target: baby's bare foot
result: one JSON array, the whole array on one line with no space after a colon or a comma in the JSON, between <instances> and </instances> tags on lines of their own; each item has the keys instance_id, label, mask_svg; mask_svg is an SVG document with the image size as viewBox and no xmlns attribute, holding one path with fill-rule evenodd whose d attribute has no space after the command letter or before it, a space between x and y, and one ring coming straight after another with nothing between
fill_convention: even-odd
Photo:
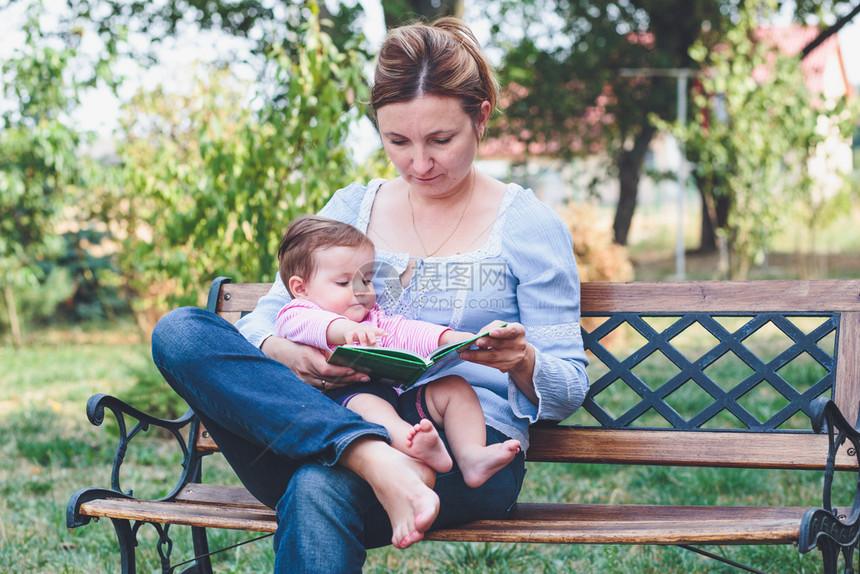
<instances>
[{"instance_id":1,"label":"baby's bare foot","mask_svg":"<svg viewBox=\"0 0 860 574\"><path fill-rule=\"evenodd\" d=\"M464 482L472 488L480 486L494 474L506 466L520 450L520 444L518 440L511 439L501 443L497 443L478 449L464 461L458 459L458 463L464 478Z\"/></svg>"},{"instance_id":2,"label":"baby's bare foot","mask_svg":"<svg viewBox=\"0 0 860 574\"><path fill-rule=\"evenodd\" d=\"M422 461L438 472L449 472L453 465L453 461L436 429L430 420L422 419L419 423L414 425L406 438L407 447L405 453Z\"/></svg>"}]
</instances>

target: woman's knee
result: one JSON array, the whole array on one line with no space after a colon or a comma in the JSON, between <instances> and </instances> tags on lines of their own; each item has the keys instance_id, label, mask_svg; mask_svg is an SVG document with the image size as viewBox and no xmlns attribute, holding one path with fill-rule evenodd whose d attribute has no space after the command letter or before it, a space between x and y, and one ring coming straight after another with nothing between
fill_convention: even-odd
<instances>
[{"instance_id":1,"label":"woman's knee","mask_svg":"<svg viewBox=\"0 0 860 574\"><path fill-rule=\"evenodd\" d=\"M173 310L164 315L157 323L152 333L151 339L153 355L157 363L159 358L166 357L177 349L176 342L182 340L183 336L188 330L194 322L195 318L194 308L186 307L182 307Z\"/></svg>"},{"instance_id":2,"label":"woman's knee","mask_svg":"<svg viewBox=\"0 0 860 574\"><path fill-rule=\"evenodd\" d=\"M175 343L184 340L200 331L201 319L212 314L196 307L180 307L165 314L157 323L152 334L152 347L167 350L176 347Z\"/></svg>"},{"instance_id":3,"label":"woman's knee","mask_svg":"<svg viewBox=\"0 0 860 574\"><path fill-rule=\"evenodd\" d=\"M152 333L152 354L157 365L168 365L183 364L189 361L205 361L207 352L217 354L223 350L221 346L232 345L231 341L243 339L232 325L217 315L197 307L180 307L169 312L158 321Z\"/></svg>"}]
</instances>

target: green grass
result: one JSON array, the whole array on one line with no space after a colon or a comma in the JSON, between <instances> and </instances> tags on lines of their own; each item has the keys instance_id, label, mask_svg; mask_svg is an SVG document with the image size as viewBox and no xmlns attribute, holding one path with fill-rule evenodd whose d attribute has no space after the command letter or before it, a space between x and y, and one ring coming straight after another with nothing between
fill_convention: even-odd
<instances>
[{"instance_id":1,"label":"green grass","mask_svg":"<svg viewBox=\"0 0 860 574\"><path fill-rule=\"evenodd\" d=\"M0 348L0 435L4 439L0 448L0 562L21 573L60 573L64 572L111 573L119 571L118 546L110 520L70 530L66 527L65 508L73 492L85 486L108 487L117 431L108 413L103 427L94 427L86 420L85 405L90 395L100 391L122 397L141 395L141 388L151 388L160 377L149 357L149 346L127 332L136 328L130 325L107 327L101 324L95 332L49 332L37 334L24 349ZM171 438L155 431L129 451L122 486L142 498L157 498L169 492L180 472L179 450ZM272 570L272 546L264 542L230 551L222 558L218 572L263 572ZM159 570L156 533L151 527L142 528L138 567L143 572ZM213 457L205 469L210 480L239 484L221 457ZM247 533L213 531L210 535L212 547L223 547L253 536ZM160 383L160 397L148 397L155 407L175 402L166 383ZM190 540L182 534L172 552L175 559L190 555Z\"/></svg>"},{"instance_id":2,"label":"green grass","mask_svg":"<svg viewBox=\"0 0 860 574\"><path fill-rule=\"evenodd\" d=\"M148 355L148 344L125 335L132 327L100 327L95 332L70 334L54 330L32 338L28 347L19 351L0 346L0 454L0 563L23 573L118 572L119 559L113 527L108 520L71 530L65 527L65 506L72 493L84 486L109 486L109 466L113 457L115 429L109 421L102 427L91 427L83 413L88 396L101 391L125 398L148 388L148 401L157 405L171 405L170 391L161 383ZM758 471L530 463L520 500L618 503L819 505L822 476L817 472ZM370 551L365 572L599 572L650 573L731 572L735 570L676 547L578 546L479 544L423 542L403 552L389 547ZM132 451L123 485L142 497L155 497L165 493L179 473L177 451L169 436L153 436ZM708 547L711 551L770 572L820 572L819 554L801 556L793 546L739 547ZM215 565L218 572L270 572L273 560L270 539L226 552ZM139 552L139 571L158 571L155 530L144 527ZM209 457L204 469L209 482L236 483L235 477L220 457ZM245 532L211 531L211 547L224 547L254 536ZM183 534L172 551L175 559L190 556L190 543ZM659 364L647 377L660 379Z\"/></svg>"}]
</instances>

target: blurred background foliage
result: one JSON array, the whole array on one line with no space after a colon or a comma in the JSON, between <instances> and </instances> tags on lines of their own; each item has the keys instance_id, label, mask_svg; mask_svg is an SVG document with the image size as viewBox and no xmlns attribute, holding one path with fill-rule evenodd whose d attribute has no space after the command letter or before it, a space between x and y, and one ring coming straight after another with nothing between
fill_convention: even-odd
<instances>
[{"instance_id":1,"label":"blurred background foliage","mask_svg":"<svg viewBox=\"0 0 860 574\"><path fill-rule=\"evenodd\" d=\"M229 275L240 281L269 281L274 278L276 243L283 228L296 214L317 211L335 190L355 180L395 175L377 149L355 158L372 127L365 118L372 47L362 32L368 17L359 3L261 0L166 0L162 2L103 0L6 0L5 5L25 8L25 40L2 62L2 104L0 108L0 331L20 345L23 325L133 315L145 334L164 311L179 304L196 304L213 276ZM750 31L785 7L775 0L580 0L471 0L491 28L487 47L495 56L507 105L496 121L494 136L511 135L528 143L554 143L553 154L562 158L605 150L605 175L618 181L619 198L610 222L591 213L588 206L569 206L562 211L578 241L577 255L585 280L631 280L632 270L626 249L647 147L660 129L669 130L685 143L704 203L728 205L724 211L703 209L700 245L706 252L724 241L732 257L723 277L743 277L783 222L779 215L793 209L815 227L846 208L858 185L835 198L817 198L800 164L818 144L814 126L824 116L846 134L856 126L857 111L844 102L835 107L813 107L809 93L797 89L799 57L782 57L765 83L748 86L749 71L768 56L758 49ZM119 95L129 73L121 62L135 61L137 73L170 59L170 40L194 32L213 33L207 38L240 40L246 49L218 51L185 75L185 90L146 81L125 100L109 153L100 151L94 135L78 127L73 113L95 88ZM723 131L702 132L676 124L676 86L672 77L630 78L622 69L675 68L718 70L704 82L705 94L688 115L690 120L714 103L706 93L724 93L739 98ZM386 27L414 19L465 14L465 1L399 0L381 3ZM850 0L795 1L792 16L796 22L842 22L860 9ZM750 147L762 139L738 135L764 134L768 146ZM49 12L58 24L45 26Z\"/></svg>"}]
</instances>

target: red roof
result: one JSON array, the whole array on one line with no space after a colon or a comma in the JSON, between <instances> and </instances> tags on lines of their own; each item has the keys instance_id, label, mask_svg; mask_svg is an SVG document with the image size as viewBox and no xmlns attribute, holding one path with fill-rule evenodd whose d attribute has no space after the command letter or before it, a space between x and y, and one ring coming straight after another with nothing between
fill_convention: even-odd
<instances>
[{"instance_id":1,"label":"red roof","mask_svg":"<svg viewBox=\"0 0 860 574\"><path fill-rule=\"evenodd\" d=\"M844 90L843 94L854 96L853 87L848 80L837 35L833 34L829 37L802 60L801 65L807 88L813 94L825 95L825 73L829 62L837 66L842 79ZM789 27L761 28L757 30L757 35L760 40L767 42L771 42L784 53L790 56L797 55L812 41L819 35L820 31L817 27L805 26L787 26Z\"/></svg>"}]
</instances>

